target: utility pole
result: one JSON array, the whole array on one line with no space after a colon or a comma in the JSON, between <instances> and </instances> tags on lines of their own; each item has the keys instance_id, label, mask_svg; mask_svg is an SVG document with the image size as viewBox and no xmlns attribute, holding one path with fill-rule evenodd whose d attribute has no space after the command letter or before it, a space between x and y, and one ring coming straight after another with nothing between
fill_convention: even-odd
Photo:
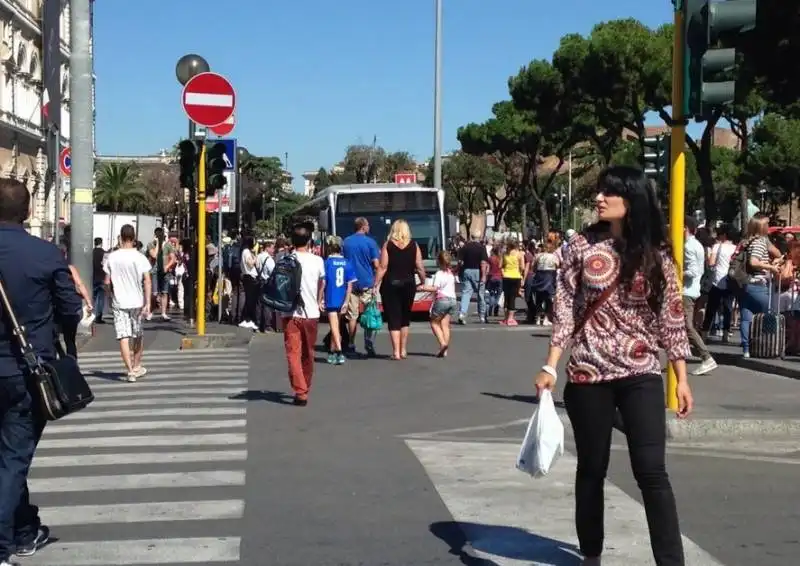
<instances>
[{"instance_id":1,"label":"utility pole","mask_svg":"<svg viewBox=\"0 0 800 566\"><path fill-rule=\"evenodd\" d=\"M93 238L93 195L94 175L92 85L91 24L91 0L70 0L70 75L71 95L70 99L71 175L71 224L70 261L77 269L82 280L88 282L92 280L92 261L91 254Z\"/></svg>"},{"instance_id":2,"label":"utility pole","mask_svg":"<svg viewBox=\"0 0 800 566\"><path fill-rule=\"evenodd\" d=\"M442 56L442 0L435 0L436 11L435 22L435 62L434 85L434 178L433 184L435 188L442 188L442 129L441 106L441 78Z\"/></svg>"}]
</instances>

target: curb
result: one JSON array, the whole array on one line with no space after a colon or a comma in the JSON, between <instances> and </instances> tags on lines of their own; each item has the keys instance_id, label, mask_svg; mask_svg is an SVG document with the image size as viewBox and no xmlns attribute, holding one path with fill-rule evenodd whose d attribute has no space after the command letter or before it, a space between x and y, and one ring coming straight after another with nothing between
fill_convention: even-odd
<instances>
[{"instance_id":1,"label":"curb","mask_svg":"<svg viewBox=\"0 0 800 566\"><path fill-rule=\"evenodd\" d=\"M772 374L788 378L800 380L800 364L799 362L797 368L779 365L767 360L748 358L743 358L740 354L736 354L725 352L714 352L712 348L711 352L714 358L720 365L732 366L759 372Z\"/></svg>"},{"instance_id":2,"label":"curb","mask_svg":"<svg viewBox=\"0 0 800 566\"><path fill-rule=\"evenodd\" d=\"M252 339L252 335L231 334L207 334L204 336L186 336L182 338L180 348L181 350L200 349L219 349L249 346Z\"/></svg>"},{"instance_id":3,"label":"curb","mask_svg":"<svg viewBox=\"0 0 800 566\"><path fill-rule=\"evenodd\" d=\"M706 439L728 439L732 440L753 439L797 438L800 433L800 419L760 419L756 418L748 419L710 418L690 418L686 420L682 420L672 417L667 420L667 440L680 441Z\"/></svg>"}]
</instances>

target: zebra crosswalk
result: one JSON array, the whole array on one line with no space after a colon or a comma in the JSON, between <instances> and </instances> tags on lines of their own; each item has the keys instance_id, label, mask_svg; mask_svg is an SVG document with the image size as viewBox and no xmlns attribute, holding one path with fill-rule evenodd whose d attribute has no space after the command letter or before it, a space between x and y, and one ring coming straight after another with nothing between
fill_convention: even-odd
<instances>
[{"instance_id":1,"label":"zebra crosswalk","mask_svg":"<svg viewBox=\"0 0 800 566\"><path fill-rule=\"evenodd\" d=\"M244 506L245 466L247 457L246 406L235 396L247 388L249 352L245 348L201 351L145 351L144 364L150 372L136 383L124 382L119 355L115 352L83 353L79 362L93 389L96 400L89 407L58 422L48 424L34 458L29 481L33 502L40 505L40 517L51 529L52 542L23 562L32 566L99 566L239 563Z\"/></svg>"}]
</instances>

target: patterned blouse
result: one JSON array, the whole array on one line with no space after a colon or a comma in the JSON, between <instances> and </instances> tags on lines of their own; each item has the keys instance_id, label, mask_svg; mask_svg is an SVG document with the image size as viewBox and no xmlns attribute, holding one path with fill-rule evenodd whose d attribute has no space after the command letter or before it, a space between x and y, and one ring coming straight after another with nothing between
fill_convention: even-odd
<instances>
[{"instance_id":1,"label":"patterned blouse","mask_svg":"<svg viewBox=\"0 0 800 566\"><path fill-rule=\"evenodd\" d=\"M666 283L665 294L660 312L656 314L647 303L648 284L642 274L636 274L630 289L619 287L597 311L575 338L567 368L568 380L577 383L592 383L651 373L661 374L661 364L658 353L659 346L665 350L670 360L686 359L690 355L681 292L678 284L675 263L665 251L662 255ZM554 327L551 342L553 346L565 348L570 345L576 324L582 319L586 304L591 304L619 275L620 258L611 239L588 233L574 236L566 247L558 280L554 311Z\"/></svg>"}]
</instances>

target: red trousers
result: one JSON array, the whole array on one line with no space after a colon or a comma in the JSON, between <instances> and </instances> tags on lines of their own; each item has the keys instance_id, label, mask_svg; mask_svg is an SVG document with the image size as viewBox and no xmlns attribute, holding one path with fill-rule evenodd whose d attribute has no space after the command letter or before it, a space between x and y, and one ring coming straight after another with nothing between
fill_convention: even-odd
<instances>
[{"instance_id":1,"label":"red trousers","mask_svg":"<svg viewBox=\"0 0 800 566\"><path fill-rule=\"evenodd\" d=\"M289 380L296 397L300 399L307 399L311 386L313 377L315 352L315 346L317 339L318 319L286 318L284 322L284 342L288 366Z\"/></svg>"}]
</instances>

